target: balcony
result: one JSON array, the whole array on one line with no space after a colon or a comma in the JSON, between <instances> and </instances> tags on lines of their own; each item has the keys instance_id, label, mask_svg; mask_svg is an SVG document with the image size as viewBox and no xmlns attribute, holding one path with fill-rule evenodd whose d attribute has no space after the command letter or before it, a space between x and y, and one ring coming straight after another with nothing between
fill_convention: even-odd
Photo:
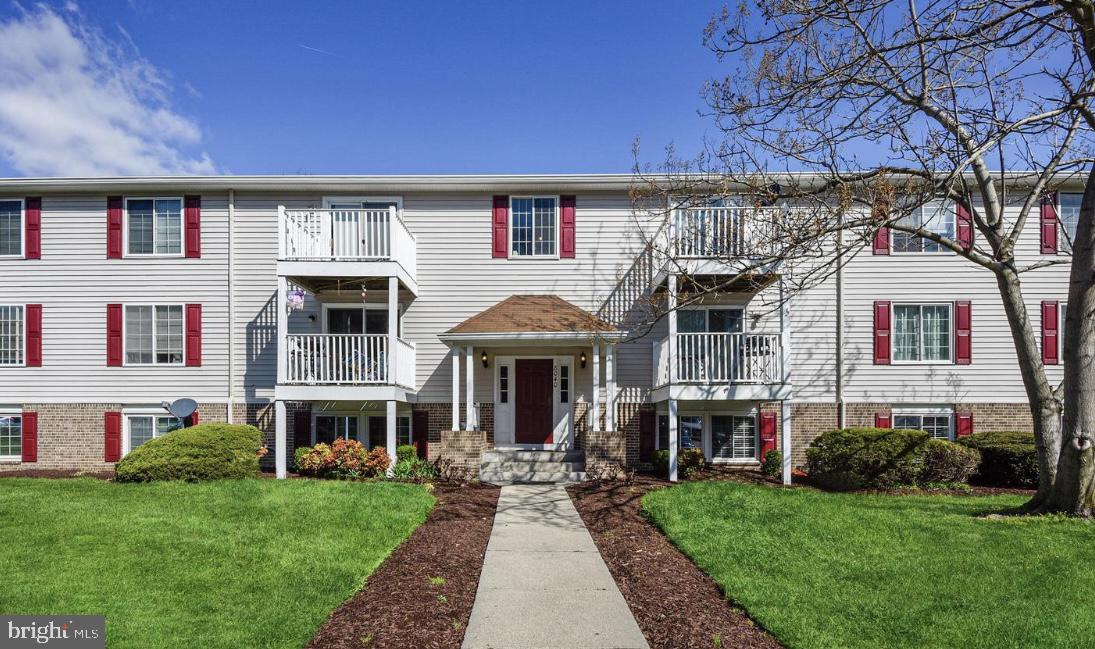
<instances>
[{"instance_id":1,"label":"balcony","mask_svg":"<svg viewBox=\"0 0 1095 649\"><path fill-rule=\"evenodd\" d=\"M300 277L369 276L395 276L416 293L416 241L402 220L395 206L379 209L288 209L279 205L279 275Z\"/></svg>"},{"instance_id":2,"label":"balcony","mask_svg":"<svg viewBox=\"0 0 1095 649\"><path fill-rule=\"evenodd\" d=\"M286 336L284 378L279 383L279 391L286 395L292 394L302 398L313 393L325 395L329 398L356 396L354 392L341 388L358 387L382 387L413 391L415 387L416 349L414 344L399 338L392 338L383 334L290 334ZM389 348L391 340L395 341L394 354Z\"/></svg>"},{"instance_id":3,"label":"balcony","mask_svg":"<svg viewBox=\"0 0 1095 649\"><path fill-rule=\"evenodd\" d=\"M663 398L699 399L718 398L775 398L786 389L782 335L778 333L679 333L676 337L677 347L675 367L671 360L669 336L653 343L653 381L655 392L665 392Z\"/></svg>"}]
</instances>

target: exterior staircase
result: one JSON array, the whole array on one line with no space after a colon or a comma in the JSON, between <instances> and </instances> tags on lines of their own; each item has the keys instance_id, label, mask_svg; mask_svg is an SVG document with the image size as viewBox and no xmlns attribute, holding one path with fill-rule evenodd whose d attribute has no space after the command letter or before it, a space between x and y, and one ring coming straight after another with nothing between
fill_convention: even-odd
<instances>
[{"instance_id":1,"label":"exterior staircase","mask_svg":"<svg viewBox=\"0 0 1095 649\"><path fill-rule=\"evenodd\" d=\"M511 449L499 448L481 452L479 475L481 481L494 484L527 483L559 483L580 482L586 480L584 451L560 451Z\"/></svg>"}]
</instances>

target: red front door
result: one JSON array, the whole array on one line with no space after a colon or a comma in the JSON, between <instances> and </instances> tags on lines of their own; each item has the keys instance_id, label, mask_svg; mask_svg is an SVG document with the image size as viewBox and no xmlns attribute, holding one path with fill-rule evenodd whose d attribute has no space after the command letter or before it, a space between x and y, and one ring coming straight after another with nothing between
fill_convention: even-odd
<instances>
[{"instance_id":1,"label":"red front door","mask_svg":"<svg viewBox=\"0 0 1095 649\"><path fill-rule=\"evenodd\" d=\"M516 359L515 442L519 444L553 444L553 384L552 380L553 364L552 359Z\"/></svg>"}]
</instances>

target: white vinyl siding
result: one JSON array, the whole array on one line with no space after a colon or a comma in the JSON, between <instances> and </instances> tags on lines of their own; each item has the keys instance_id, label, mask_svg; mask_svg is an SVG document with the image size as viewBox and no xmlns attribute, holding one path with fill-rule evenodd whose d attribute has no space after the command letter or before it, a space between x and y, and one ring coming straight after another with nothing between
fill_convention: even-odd
<instances>
[{"instance_id":1,"label":"white vinyl siding","mask_svg":"<svg viewBox=\"0 0 1095 649\"><path fill-rule=\"evenodd\" d=\"M909 214L899 220L900 224L913 228L920 228L953 240L956 235L956 223L955 206L951 201L938 200L927 203L915 209ZM892 230L892 245L894 253L935 253L947 251L944 247L934 241L909 233Z\"/></svg>"},{"instance_id":2,"label":"white vinyl siding","mask_svg":"<svg viewBox=\"0 0 1095 649\"><path fill-rule=\"evenodd\" d=\"M154 364L183 364L184 333L183 305L126 305L125 310L125 356L127 365Z\"/></svg>"},{"instance_id":3,"label":"white vinyl siding","mask_svg":"<svg viewBox=\"0 0 1095 649\"><path fill-rule=\"evenodd\" d=\"M156 438L183 427L183 421L171 415L140 415L132 414L126 416L127 440L127 452L152 439Z\"/></svg>"},{"instance_id":4,"label":"white vinyl siding","mask_svg":"<svg viewBox=\"0 0 1095 649\"><path fill-rule=\"evenodd\" d=\"M511 255L517 257L553 257L557 255L558 211L558 197L513 197L511 201L510 236L511 242Z\"/></svg>"},{"instance_id":5,"label":"white vinyl siding","mask_svg":"<svg viewBox=\"0 0 1095 649\"><path fill-rule=\"evenodd\" d=\"M1083 195L1079 193L1061 193L1059 197L1058 216L1061 233L1061 250L1071 251L1079 219L1079 213Z\"/></svg>"},{"instance_id":6,"label":"white vinyl siding","mask_svg":"<svg viewBox=\"0 0 1095 649\"><path fill-rule=\"evenodd\" d=\"M181 198L131 198L126 200L126 236L127 256L182 256L182 212L183 202Z\"/></svg>"},{"instance_id":7,"label":"white vinyl siding","mask_svg":"<svg viewBox=\"0 0 1095 649\"><path fill-rule=\"evenodd\" d=\"M24 232L24 216L22 200L0 200L0 258L5 257L19 258L23 256Z\"/></svg>"},{"instance_id":8,"label":"white vinyl siding","mask_svg":"<svg viewBox=\"0 0 1095 649\"><path fill-rule=\"evenodd\" d=\"M0 460L19 460L22 456L22 415L0 413Z\"/></svg>"},{"instance_id":9,"label":"white vinyl siding","mask_svg":"<svg viewBox=\"0 0 1095 649\"><path fill-rule=\"evenodd\" d=\"M0 305L0 366L20 366L24 364L25 325L23 305Z\"/></svg>"},{"instance_id":10,"label":"white vinyl siding","mask_svg":"<svg viewBox=\"0 0 1095 649\"><path fill-rule=\"evenodd\" d=\"M895 362L945 362L950 360L952 335L951 324L951 306L947 304L894 304L893 309L893 355Z\"/></svg>"}]
</instances>

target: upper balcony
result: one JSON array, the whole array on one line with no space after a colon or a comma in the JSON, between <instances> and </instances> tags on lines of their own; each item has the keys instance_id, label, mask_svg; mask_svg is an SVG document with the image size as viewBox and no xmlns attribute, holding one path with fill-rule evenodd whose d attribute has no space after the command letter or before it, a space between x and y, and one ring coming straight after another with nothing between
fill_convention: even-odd
<instances>
[{"instance_id":1,"label":"upper balcony","mask_svg":"<svg viewBox=\"0 0 1095 649\"><path fill-rule=\"evenodd\" d=\"M776 254L781 225L792 211L798 209L785 206L711 206L678 208L670 214L662 243L655 247L663 251L665 263L671 259L691 273L713 275L727 274L745 268L760 270L755 266Z\"/></svg>"},{"instance_id":2,"label":"upper balcony","mask_svg":"<svg viewBox=\"0 0 1095 649\"><path fill-rule=\"evenodd\" d=\"M297 278L318 277L397 277L408 289L417 294L416 271L416 241L400 216L397 205L391 205L373 208L353 209L323 208L289 209L279 205L279 241L278 274Z\"/></svg>"},{"instance_id":3,"label":"upper balcony","mask_svg":"<svg viewBox=\"0 0 1095 649\"><path fill-rule=\"evenodd\" d=\"M724 398L729 399L777 399L788 390L783 333L773 332L735 333L703 332L675 334L675 351L669 336L653 342L653 383L656 401L665 398L696 399Z\"/></svg>"}]
</instances>

